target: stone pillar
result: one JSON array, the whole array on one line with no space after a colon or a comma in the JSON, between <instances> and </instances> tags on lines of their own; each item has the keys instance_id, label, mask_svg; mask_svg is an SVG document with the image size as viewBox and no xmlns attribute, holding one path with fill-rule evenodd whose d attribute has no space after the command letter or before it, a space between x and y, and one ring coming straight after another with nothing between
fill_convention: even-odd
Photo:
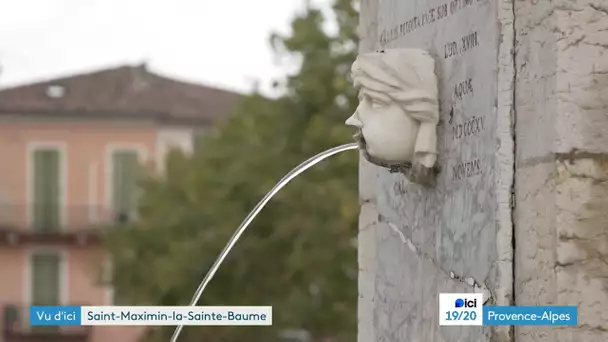
<instances>
[{"instance_id":1,"label":"stone pillar","mask_svg":"<svg viewBox=\"0 0 608 342\"><path fill-rule=\"evenodd\" d=\"M514 174L514 149L512 128L513 70L513 34L512 3L495 0L369 0L363 2L361 12L361 52L395 48L424 48L436 59L440 90L441 116L438 130L439 164L442 169L436 187L429 189L409 182L402 175L362 162L361 181L360 270L359 342L397 341L510 341L510 328L441 328L438 324L438 293L443 292L484 292L492 303L500 305L512 304L512 234L511 209Z\"/></svg>"},{"instance_id":2,"label":"stone pillar","mask_svg":"<svg viewBox=\"0 0 608 342\"><path fill-rule=\"evenodd\" d=\"M360 173L361 213L359 243L360 278L359 317L359 342L400 341L608 341L608 171L608 5L603 0L410 0L363 0L361 8L361 52L397 48L425 48L436 58L440 86L441 120L438 128L441 172L436 188L428 189L409 182L402 176L362 161ZM438 294L442 292L484 292L493 305L578 305L580 326L563 328L522 327L518 328L438 327Z\"/></svg>"},{"instance_id":3,"label":"stone pillar","mask_svg":"<svg viewBox=\"0 0 608 342\"><path fill-rule=\"evenodd\" d=\"M359 342L398 341L511 341L512 335L509 328L440 328L438 322L438 293L443 292L484 292L491 303L505 305L512 304L513 264L511 208L514 176L513 111L513 8L511 3L494 0L369 0L363 2L361 11L362 51L398 48L424 48L436 59L440 91L441 117L438 130L439 164L442 169L436 187L430 189L408 182L404 176L364 163L361 173L361 195L363 200L359 251L362 269L360 275Z\"/></svg>"},{"instance_id":4,"label":"stone pillar","mask_svg":"<svg viewBox=\"0 0 608 342\"><path fill-rule=\"evenodd\" d=\"M518 341L608 341L608 181L608 4L604 1L564 0L560 1L516 1L514 9L516 37L516 126L517 156L516 160L515 261L515 297L517 305L577 305L579 309L579 327L562 329L522 327L516 329Z\"/></svg>"}]
</instances>

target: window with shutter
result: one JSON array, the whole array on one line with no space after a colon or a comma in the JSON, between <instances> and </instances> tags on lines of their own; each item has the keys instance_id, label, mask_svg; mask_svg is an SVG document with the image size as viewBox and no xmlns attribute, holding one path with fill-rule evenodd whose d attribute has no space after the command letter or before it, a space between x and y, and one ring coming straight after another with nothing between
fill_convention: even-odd
<instances>
[{"instance_id":1,"label":"window with shutter","mask_svg":"<svg viewBox=\"0 0 608 342\"><path fill-rule=\"evenodd\" d=\"M60 190L60 159L59 150L55 149L38 149L33 152L33 218L33 229L39 232L55 232L59 230L60 226L60 214L61 206L60 199L61 195Z\"/></svg>"},{"instance_id":2,"label":"window with shutter","mask_svg":"<svg viewBox=\"0 0 608 342\"><path fill-rule=\"evenodd\" d=\"M31 267L31 305L50 306L62 305L61 300L61 256L59 252L54 252L46 251L32 254L30 259ZM41 332L50 332L58 330L58 327L48 326L31 327L36 331Z\"/></svg>"},{"instance_id":3,"label":"window with shutter","mask_svg":"<svg viewBox=\"0 0 608 342\"><path fill-rule=\"evenodd\" d=\"M137 199L138 195L137 183L140 171L137 152L130 150L122 150L118 151L114 151L112 155L112 163L113 167L112 174L112 205L116 220L120 223L125 223L132 219L136 212Z\"/></svg>"},{"instance_id":4,"label":"window with shutter","mask_svg":"<svg viewBox=\"0 0 608 342\"><path fill-rule=\"evenodd\" d=\"M60 291L61 283L60 275L61 257L59 252L42 252L31 255L31 285L32 293L31 295L32 305L61 305Z\"/></svg>"},{"instance_id":5,"label":"window with shutter","mask_svg":"<svg viewBox=\"0 0 608 342\"><path fill-rule=\"evenodd\" d=\"M202 145L203 143L206 135L209 132L203 129L197 129L199 130L194 130L192 134L192 151L197 151L204 147Z\"/></svg>"}]
</instances>

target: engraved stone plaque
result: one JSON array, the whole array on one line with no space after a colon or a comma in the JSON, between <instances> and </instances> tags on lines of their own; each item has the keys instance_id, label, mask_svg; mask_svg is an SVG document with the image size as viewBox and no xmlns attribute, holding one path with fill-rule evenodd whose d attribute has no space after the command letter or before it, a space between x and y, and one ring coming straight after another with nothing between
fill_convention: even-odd
<instances>
[{"instance_id":1,"label":"engraved stone plaque","mask_svg":"<svg viewBox=\"0 0 608 342\"><path fill-rule=\"evenodd\" d=\"M437 279L427 279L433 290L425 289L424 284L412 287L409 283L416 283L416 279L391 279L391 269L398 263L404 268L416 269L402 250L382 247L389 233L380 232L378 238L378 278L405 290L392 299L387 293L377 293L376 318L386 314L385 309L394 305L389 303L411 297L402 309L404 313L392 312L393 320L415 324L429 314L428 301L436 302L439 293L462 283L471 283L492 290L500 287L500 267L497 237L500 227L501 209L510 197L510 181L502 182L503 173L496 166L501 165L500 144L510 139L510 127L502 128L499 118L500 89L499 88L501 33L498 4L497 0L379 0L377 22L378 38L375 49L418 48L425 49L435 58L437 75L439 80L440 118L438 129L438 165L441 169L435 188L428 188L409 182L403 175L390 173L385 169L380 169L377 184L378 210L380 217L395 227L399 235L413 245L420 263L434 264ZM388 326L377 331L379 340L419 340L421 335L407 330L412 328ZM489 330L485 328L467 332L466 340L485 341ZM458 340L466 335L449 336L439 332L444 340ZM414 319L407 312L422 307L422 313ZM438 286L446 276L453 279L453 285ZM418 274L409 273L411 277L428 277L424 269ZM388 265L382 260L399 260ZM416 301L412 297L426 298ZM409 289L419 288L408 294Z\"/></svg>"},{"instance_id":2,"label":"engraved stone plaque","mask_svg":"<svg viewBox=\"0 0 608 342\"><path fill-rule=\"evenodd\" d=\"M442 265L448 270L483 281L490 275L491 263L495 256L494 244L481 242L494 241L496 201L494 167L497 142L495 133L496 124L498 40L496 9L492 0L422 1L386 1L380 1L380 45L386 49L401 47L417 47L426 49L435 57L440 87L441 119L438 131L439 161L442 170L435 189L426 190L403 179L399 175L381 177L384 190L380 192L380 198L387 204L380 206L382 213L398 222L404 221L409 227L401 227L411 235L419 229L418 237L437 235L437 250L428 248L426 252L430 254L437 253Z\"/></svg>"}]
</instances>

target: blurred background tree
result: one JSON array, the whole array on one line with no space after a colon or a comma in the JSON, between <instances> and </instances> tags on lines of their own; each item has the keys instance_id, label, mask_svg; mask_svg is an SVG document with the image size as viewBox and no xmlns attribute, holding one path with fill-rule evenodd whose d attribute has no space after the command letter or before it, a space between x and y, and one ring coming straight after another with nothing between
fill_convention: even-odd
<instances>
[{"instance_id":1,"label":"blurred background tree","mask_svg":"<svg viewBox=\"0 0 608 342\"><path fill-rule=\"evenodd\" d=\"M315 154L334 146L350 142L353 131L343 124L356 107L356 96L347 78L356 50L357 14L352 0L335 0L331 19L325 18L320 10L310 7L292 21L292 33L287 36L273 35L271 39L277 53L286 53L297 56L301 62L298 72L284 78L285 95L277 99L268 99L258 94L247 96L234 115L203 138L192 157L173 152L168 158L166 174L160 179L149 178L144 183L140 219L131 229L113 229L106 238L113 257L113 282L117 293L130 305L187 305L199 283L241 221L274 184L296 165ZM185 327L180 340L214 342L275 341L279 331L286 329L305 329L315 337L350 342L356 340L357 270L356 244L358 205L357 182L357 153L352 151L332 157L297 178L274 198L256 219L230 254L201 298L199 305L273 305L273 327ZM146 338L150 341L167 341L174 328L166 327L154 331ZM328 20L334 20L339 28L335 34L327 34L322 27Z\"/></svg>"}]
</instances>

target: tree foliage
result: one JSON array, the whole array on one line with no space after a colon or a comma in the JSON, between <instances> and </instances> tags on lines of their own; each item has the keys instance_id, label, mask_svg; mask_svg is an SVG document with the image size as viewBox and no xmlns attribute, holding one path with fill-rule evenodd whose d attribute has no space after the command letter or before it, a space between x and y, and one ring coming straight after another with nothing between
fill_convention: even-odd
<instances>
[{"instance_id":1,"label":"tree foliage","mask_svg":"<svg viewBox=\"0 0 608 342\"><path fill-rule=\"evenodd\" d=\"M300 56L300 71L285 78L285 95L277 99L268 99L258 94L248 95L231 118L213 129L201 142L192 156L186 156L175 151L168 157L166 172L162 178L149 178L144 182L139 221L129 229L113 229L106 239L114 260L113 281L117 292L131 304L160 305L187 305L199 283L241 221L272 186L297 164L328 148L351 141L352 130L343 124L355 108L356 97L347 80L349 68L355 56L357 19L352 0L336 0L332 10L339 28L336 34L329 35L322 29L326 19L318 9L310 8L292 20L292 34L287 36L273 35L272 40L277 50ZM283 329L306 329L317 337L331 337L338 341L354 341L356 332L357 268L355 239L358 208L357 197L357 154L351 151L333 157L301 175L286 187L267 205L236 245L201 298L199 305L273 305L273 327L186 327L180 341L232 342L276 340L277 332ZM148 339L166 341L173 329L156 330Z\"/></svg>"}]
</instances>

